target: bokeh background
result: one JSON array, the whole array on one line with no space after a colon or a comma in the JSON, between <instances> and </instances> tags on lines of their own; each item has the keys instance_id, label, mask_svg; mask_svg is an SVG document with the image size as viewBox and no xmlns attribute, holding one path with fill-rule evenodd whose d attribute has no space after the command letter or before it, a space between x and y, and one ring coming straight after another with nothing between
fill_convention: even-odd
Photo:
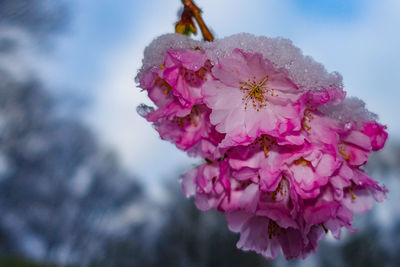
<instances>
[{"instance_id":1,"label":"bokeh background","mask_svg":"<svg viewBox=\"0 0 400 267\"><path fill-rule=\"evenodd\" d=\"M321 243L317 253L302 261L286 261L281 257L271 262L254 254L239 251L234 247L239 236L227 231L224 216L216 212L202 213L196 210L191 200L185 199L180 191L179 174L197 163L171 144L160 140L155 130L135 112L139 103L151 104L146 95L137 88L134 78L141 64L144 49L157 35L173 32L181 4L179 0L136 1L132 0L0 0L0 266L235 266L400 266L400 106L398 102L400 98L400 1L396 0L234 0L196 0L203 11L203 17L218 39L240 32L289 38L307 54L325 65L329 71L340 71L348 94L363 99L370 110L380 115L380 122L387 125L390 137L384 150L373 155L368 168L373 177L386 184L390 191L388 201L375 206L371 213L356 217L354 224L359 229L354 235L344 231L340 242L329 236Z\"/></svg>"}]
</instances>

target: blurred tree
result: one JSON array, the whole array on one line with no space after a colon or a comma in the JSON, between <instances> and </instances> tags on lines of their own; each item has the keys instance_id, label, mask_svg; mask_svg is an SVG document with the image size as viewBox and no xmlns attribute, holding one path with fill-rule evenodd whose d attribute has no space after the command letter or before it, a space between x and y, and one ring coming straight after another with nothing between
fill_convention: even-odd
<instances>
[{"instance_id":1,"label":"blurred tree","mask_svg":"<svg viewBox=\"0 0 400 267\"><path fill-rule=\"evenodd\" d=\"M129 205L136 202L141 197L141 188L133 178L121 169L115 156L111 153L99 148L92 133L78 121L58 116L50 97L42 90L39 83L35 81L21 82L15 81L0 73L0 156L1 160L0 199L0 231L4 237L0 240L3 251L21 253L58 262L78 260L83 263L92 259L93 255L101 255L104 244L113 233L106 228L112 227L111 222Z\"/></svg>"},{"instance_id":2,"label":"blurred tree","mask_svg":"<svg viewBox=\"0 0 400 267\"><path fill-rule=\"evenodd\" d=\"M15 27L22 28L33 34L40 35L38 37L42 38L49 35L49 33L53 33L65 28L68 17L68 11L66 1L40 0L0 0L0 25L7 27Z\"/></svg>"},{"instance_id":3,"label":"blurred tree","mask_svg":"<svg viewBox=\"0 0 400 267\"><path fill-rule=\"evenodd\" d=\"M106 245L133 223L139 223L142 218L130 218L125 215L127 211L139 205L142 200L142 189L133 177L122 169L115 155L111 152L100 147L94 134L76 118L63 115L57 107L57 103L47 92L42 84L28 68L19 68L25 64L24 57L15 57L29 49L33 41L48 37L65 25L65 10L61 1L19 0L6 1L0 0L0 214L0 255L23 255L34 259L54 262L59 264L78 263L83 266L88 264L96 258L107 257Z\"/></svg>"},{"instance_id":4,"label":"blurred tree","mask_svg":"<svg viewBox=\"0 0 400 267\"><path fill-rule=\"evenodd\" d=\"M164 222L159 231L159 236L154 242L152 257L148 258L147 265L152 266L219 267L217 266L273 266L271 262L256 254L250 252L246 253L237 249L235 244L238 240L239 236L230 232L227 228L225 219L222 213L216 211L200 212L194 205L193 201L184 198L178 183L167 185L170 193L170 198L163 210L161 218L164 218Z\"/></svg>"},{"instance_id":5,"label":"blurred tree","mask_svg":"<svg viewBox=\"0 0 400 267\"><path fill-rule=\"evenodd\" d=\"M395 265L390 265L390 252L386 250L381 241L380 233L374 224L370 220L361 231L353 234L339 244L334 244L326 242L319 248L318 259L320 266L332 267L349 266L355 267L368 266L397 266Z\"/></svg>"}]
</instances>

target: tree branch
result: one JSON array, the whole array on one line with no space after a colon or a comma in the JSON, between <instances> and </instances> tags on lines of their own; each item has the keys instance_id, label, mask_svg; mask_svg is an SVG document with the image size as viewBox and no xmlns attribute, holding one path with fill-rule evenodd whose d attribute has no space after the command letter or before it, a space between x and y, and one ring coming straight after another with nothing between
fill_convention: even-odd
<instances>
[{"instance_id":1,"label":"tree branch","mask_svg":"<svg viewBox=\"0 0 400 267\"><path fill-rule=\"evenodd\" d=\"M181 0L183 4L186 8L190 9L193 14L193 15L199 26L203 36L203 39L206 41L210 41L211 43L214 39L213 35L211 33L208 28L205 24L201 16L201 10L194 4L192 0Z\"/></svg>"}]
</instances>

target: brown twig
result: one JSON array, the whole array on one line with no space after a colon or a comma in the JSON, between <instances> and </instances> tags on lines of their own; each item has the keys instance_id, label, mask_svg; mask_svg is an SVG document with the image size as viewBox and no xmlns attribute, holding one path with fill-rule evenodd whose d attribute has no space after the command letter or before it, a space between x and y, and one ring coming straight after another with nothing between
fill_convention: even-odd
<instances>
[{"instance_id":1,"label":"brown twig","mask_svg":"<svg viewBox=\"0 0 400 267\"><path fill-rule=\"evenodd\" d=\"M199 26L203 36L204 41L208 41L212 42L214 39L213 35L211 33L205 24L201 16L201 10L194 4L192 0L181 0L184 6L190 9Z\"/></svg>"}]
</instances>

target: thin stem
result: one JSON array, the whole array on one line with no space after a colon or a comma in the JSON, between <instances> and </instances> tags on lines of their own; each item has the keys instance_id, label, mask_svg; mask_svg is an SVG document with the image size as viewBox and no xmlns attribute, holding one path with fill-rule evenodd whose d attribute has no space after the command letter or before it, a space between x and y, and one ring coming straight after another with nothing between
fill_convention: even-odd
<instances>
[{"instance_id":1,"label":"thin stem","mask_svg":"<svg viewBox=\"0 0 400 267\"><path fill-rule=\"evenodd\" d=\"M182 4L183 3L185 7L189 8L192 12L199 26L203 36L203 39L206 41L210 41L211 43L214 39L213 35L211 33L205 24L201 16L201 13L199 8L194 4L192 0L182 0Z\"/></svg>"}]
</instances>

